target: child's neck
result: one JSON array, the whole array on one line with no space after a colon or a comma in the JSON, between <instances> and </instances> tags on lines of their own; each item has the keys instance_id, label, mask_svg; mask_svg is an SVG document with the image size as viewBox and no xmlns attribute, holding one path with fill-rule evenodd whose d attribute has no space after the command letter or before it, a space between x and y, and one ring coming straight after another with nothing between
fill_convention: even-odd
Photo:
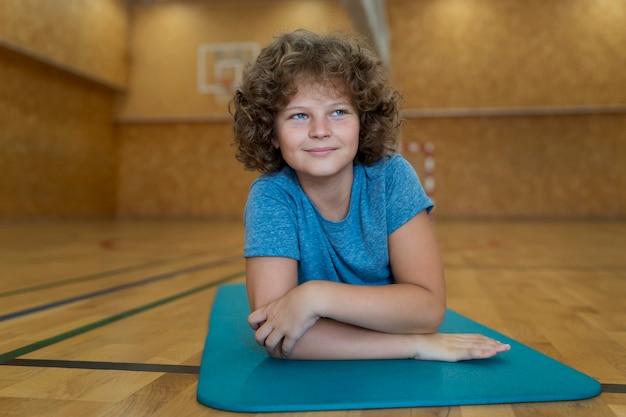
<instances>
[{"instance_id":1,"label":"child's neck","mask_svg":"<svg viewBox=\"0 0 626 417\"><path fill-rule=\"evenodd\" d=\"M325 219L336 222L343 220L347 215L349 211L351 199L353 179L353 172L351 175L336 179L326 180L318 179L314 182L304 181L304 185L301 179L300 183L304 191Z\"/></svg>"}]
</instances>

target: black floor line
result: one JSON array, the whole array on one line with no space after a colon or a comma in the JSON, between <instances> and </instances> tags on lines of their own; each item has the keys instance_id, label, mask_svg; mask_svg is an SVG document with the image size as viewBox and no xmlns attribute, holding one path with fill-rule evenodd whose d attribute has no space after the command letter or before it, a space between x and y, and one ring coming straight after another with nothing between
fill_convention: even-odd
<instances>
[{"instance_id":1,"label":"black floor line","mask_svg":"<svg viewBox=\"0 0 626 417\"><path fill-rule=\"evenodd\" d=\"M211 253L212 252L203 251L172 258L154 260L139 264L135 264L110 270L102 271L90 274L60 280L12 290L4 292L0 292L0 298L58 287L72 284L85 282L117 275L149 268L170 263L177 262L188 259Z\"/></svg>"},{"instance_id":2,"label":"black floor line","mask_svg":"<svg viewBox=\"0 0 626 417\"><path fill-rule=\"evenodd\" d=\"M0 315L0 322L51 309L69 304L117 292L128 289L153 283L159 281L177 277L184 274L195 272L228 263L235 262L242 258L239 256L234 256L195 265L135 281L76 296L51 302L44 304L9 313Z\"/></svg>"},{"instance_id":3,"label":"black floor line","mask_svg":"<svg viewBox=\"0 0 626 417\"><path fill-rule=\"evenodd\" d=\"M63 360L31 359L21 359L17 358L6 362L1 365L10 366L37 367L48 368L80 369L95 370L115 370L128 371L149 372L172 373L195 374L199 373L199 366L160 364L130 363L120 362L79 361Z\"/></svg>"},{"instance_id":4,"label":"black floor line","mask_svg":"<svg viewBox=\"0 0 626 417\"><path fill-rule=\"evenodd\" d=\"M603 393L611 393L626 394L626 384L601 384Z\"/></svg>"},{"instance_id":5,"label":"black floor line","mask_svg":"<svg viewBox=\"0 0 626 417\"><path fill-rule=\"evenodd\" d=\"M136 307L84 325L42 340L40 340L5 353L0 353L0 364L5 363L43 348L52 345L93 330L161 306L196 294L202 291L219 286L243 275L243 272L238 272L219 279L162 299L157 300L141 306Z\"/></svg>"}]
</instances>

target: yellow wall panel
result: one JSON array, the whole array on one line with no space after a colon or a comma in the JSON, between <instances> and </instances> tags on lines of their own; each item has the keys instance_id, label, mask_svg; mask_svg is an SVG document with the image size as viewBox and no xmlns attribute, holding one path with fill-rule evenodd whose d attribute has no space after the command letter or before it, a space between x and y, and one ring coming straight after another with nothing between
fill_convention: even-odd
<instances>
[{"instance_id":1,"label":"yellow wall panel","mask_svg":"<svg viewBox=\"0 0 626 417\"><path fill-rule=\"evenodd\" d=\"M407 108L436 108L610 105L626 104L626 47L626 2L619 0L580 1L576 0L546 1L542 0L388 0L388 7L392 45L392 65L395 83L406 94Z\"/></svg>"},{"instance_id":2,"label":"yellow wall panel","mask_svg":"<svg viewBox=\"0 0 626 417\"><path fill-rule=\"evenodd\" d=\"M394 84L404 93L407 122L403 134L404 142L431 142L435 144L437 213L442 217L525 218L583 218L622 217L626 215L625 175L626 145L626 48L626 2L614 0L588 2L572 0L547 1L485 0L388 0L388 7L392 46L392 68ZM419 171L423 162L423 155L406 153Z\"/></svg>"},{"instance_id":3,"label":"yellow wall panel","mask_svg":"<svg viewBox=\"0 0 626 417\"><path fill-rule=\"evenodd\" d=\"M433 143L435 147L436 214L442 218L613 218L625 216L626 210L626 115L614 115L560 116L556 117L504 117L411 119L406 122L403 134L404 143ZM423 177L423 154L405 151L405 155Z\"/></svg>"},{"instance_id":4,"label":"yellow wall panel","mask_svg":"<svg viewBox=\"0 0 626 417\"><path fill-rule=\"evenodd\" d=\"M119 215L123 217L202 217L207 218L216 217L241 219L249 186L257 175L243 170L243 166L234 159L234 150L230 145L232 134L231 124L226 122L212 124L200 123L123 125L119 127L121 146L120 158Z\"/></svg>"},{"instance_id":5,"label":"yellow wall panel","mask_svg":"<svg viewBox=\"0 0 626 417\"><path fill-rule=\"evenodd\" d=\"M256 1L202 2L175 1L152 4L137 3L132 9L133 28L131 45L132 67L129 92L120 103L119 119L195 117L210 115L227 115L227 99L219 99L213 95L200 93L197 87L197 50L200 45L209 43L258 42L261 47L267 43L278 33L302 27L323 31L351 28L349 17L339 0L304 0L300 1L268 0L261 4Z\"/></svg>"},{"instance_id":6,"label":"yellow wall panel","mask_svg":"<svg viewBox=\"0 0 626 417\"><path fill-rule=\"evenodd\" d=\"M0 43L17 50L80 75L117 88L122 88L127 85L128 69L128 61L127 44L129 25L126 1L122 0L82 0L60 1L36 0L1 0L0 5Z\"/></svg>"},{"instance_id":7,"label":"yellow wall panel","mask_svg":"<svg viewBox=\"0 0 626 417\"><path fill-rule=\"evenodd\" d=\"M111 90L0 47L0 113L0 218L77 217L110 216L115 214L117 170L117 149L114 136L113 113L114 94Z\"/></svg>"}]
</instances>

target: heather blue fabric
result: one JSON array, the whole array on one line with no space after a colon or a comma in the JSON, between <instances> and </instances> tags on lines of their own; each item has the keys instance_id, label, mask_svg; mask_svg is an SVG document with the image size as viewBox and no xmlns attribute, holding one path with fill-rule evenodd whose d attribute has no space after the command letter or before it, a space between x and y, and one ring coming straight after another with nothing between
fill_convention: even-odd
<instances>
[{"instance_id":1,"label":"heather blue fabric","mask_svg":"<svg viewBox=\"0 0 626 417\"><path fill-rule=\"evenodd\" d=\"M272 256L298 259L298 279L300 283L310 280L325 280L365 285L385 285L393 282L389 264L387 237L423 210L432 211L433 203L425 193L414 169L401 155L397 154L384 158L370 168L359 164L354 167L354 177L349 212L343 220L336 222L325 219L300 187L295 171L287 167L277 173L260 175L251 186L244 217L246 231L244 257Z\"/></svg>"}]
</instances>

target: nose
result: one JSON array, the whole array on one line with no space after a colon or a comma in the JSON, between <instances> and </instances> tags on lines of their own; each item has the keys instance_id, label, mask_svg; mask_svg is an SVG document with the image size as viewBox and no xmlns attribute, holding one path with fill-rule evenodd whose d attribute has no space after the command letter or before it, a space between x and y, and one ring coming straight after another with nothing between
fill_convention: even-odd
<instances>
[{"instance_id":1,"label":"nose","mask_svg":"<svg viewBox=\"0 0 626 417\"><path fill-rule=\"evenodd\" d=\"M332 132L331 127L330 129L329 122L324 118L313 118L310 124L309 136L314 139L326 139L330 137Z\"/></svg>"}]
</instances>

